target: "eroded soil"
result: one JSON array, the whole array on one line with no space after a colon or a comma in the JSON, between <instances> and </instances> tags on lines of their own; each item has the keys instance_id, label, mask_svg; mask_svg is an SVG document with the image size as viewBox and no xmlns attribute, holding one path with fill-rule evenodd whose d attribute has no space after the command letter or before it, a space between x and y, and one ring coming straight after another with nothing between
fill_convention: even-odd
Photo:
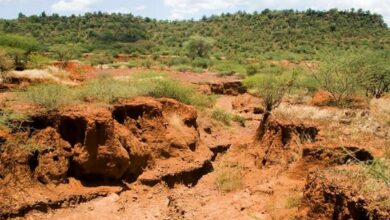
<instances>
[{"instance_id":1,"label":"eroded soil","mask_svg":"<svg viewBox=\"0 0 390 220\"><path fill-rule=\"evenodd\" d=\"M129 100L120 100L113 105L81 104L66 107L44 114L36 113L20 132L0 130L0 197L0 218L31 219L295 219L368 219L368 213L374 213L374 219L385 219L389 217L389 210L378 207L368 198L359 196L359 192L350 188L348 180L343 175L339 176L323 172L327 168L336 168L340 166L354 166L353 157L366 162L383 153L384 138L366 130L364 135L353 135L364 128L371 127L378 129L371 116L361 115L358 109L347 114L343 110L314 108L318 111L334 111L331 115L343 115L339 118L312 119L301 116L309 110L297 105L288 109L300 108L300 114L288 114L281 108L262 129L259 125L263 115L260 98L248 94L237 79L219 78L214 73L196 74L170 73L183 82L197 85L202 92L219 94L215 108L223 109L233 114L239 114L245 118L244 125L234 121L229 127L211 118L212 109L199 110L171 99L158 99L147 97L139 97ZM31 152L26 152L17 147L27 138L32 139L32 144L41 147ZM126 77L122 70L112 70L113 75ZM364 127L354 121L362 121L361 117L366 117ZM345 149L349 150L353 155L345 154ZM384 187L384 194L390 191Z\"/></svg>"}]
</instances>

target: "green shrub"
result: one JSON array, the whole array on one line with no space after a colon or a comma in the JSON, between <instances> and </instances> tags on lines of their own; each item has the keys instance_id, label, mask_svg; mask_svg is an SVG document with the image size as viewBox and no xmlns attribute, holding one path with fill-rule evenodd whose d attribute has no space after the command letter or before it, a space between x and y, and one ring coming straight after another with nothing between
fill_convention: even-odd
<instances>
[{"instance_id":1,"label":"green shrub","mask_svg":"<svg viewBox=\"0 0 390 220\"><path fill-rule=\"evenodd\" d=\"M34 54L29 56L28 64L28 68L35 69L42 69L46 67L51 64L52 60L50 58L43 56Z\"/></svg>"},{"instance_id":2,"label":"green shrub","mask_svg":"<svg viewBox=\"0 0 390 220\"><path fill-rule=\"evenodd\" d=\"M210 60L203 58L198 58L200 57L196 58L192 61L192 65L195 67L206 69L208 68L210 64Z\"/></svg>"},{"instance_id":3,"label":"green shrub","mask_svg":"<svg viewBox=\"0 0 390 220\"><path fill-rule=\"evenodd\" d=\"M318 89L320 86L318 82L313 75L306 74L304 73L305 74L300 74L297 78L296 83L296 87L298 88L307 89L308 92L313 93L318 90Z\"/></svg>"},{"instance_id":4,"label":"green shrub","mask_svg":"<svg viewBox=\"0 0 390 220\"><path fill-rule=\"evenodd\" d=\"M212 118L216 120L221 122L226 125L229 126L231 125L232 118L231 114L221 109L214 109L212 113Z\"/></svg>"},{"instance_id":5,"label":"green shrub","mask_svg":"<svg viewBox=\"0 0 390 220\"><path fill-rule=\"evenodd\" d=\"M152 55L152 60L157 61L160 57L160 55L156 53L155 53L153 54Z\"/></svg>"},{"instance_id":6,"label":"green shrub","mask_svg":"<svg viewBox=\"0 0 390 220\"><path fill-rule=\"evenodd\" d=\"M28 115L25 114L21 112L17 112L9 110L1 110L0 113L0 127L6 127L13 130L22 128L21 127L23 122L28 121Z\"/></svg>"},{"instance_id":7,"label":"green shrub","mask_svg":"<svg viewBox=\"0 0 390 220\"><path fill-rule=\"evenodd\" d=\"M257 73L258 71L258 67L255 65L250 65L246 67L246 72L248 76L251 76Z\"/></svg>"},{"instance_id":8,"label":"green shrub","mask_svg":"<svg viewBox=\"0 0 390 220\"><path fill-rule=\"evenodd\" d=\"M378 180L380 180L387 184L390 188L390 162L384 158L380 158L382 159L377 159L373 160L371 164L363 166L365 167L366 172L374 178Z\"/></svg>"},{"instance_id":9,"label":"green shrub","mask_svg":"<svg viewBox=\"0 0 390 220\"><path fill-rule=\"evenodd\" d=\"M130 60L126 65L128 68L133 68L141 66L141 65L138 61L134 60Z\"/></svg>"},{"instance_id":10,"label":"green shrub","mask_svg":"<svg viewBox=\"0 0 390 220\"><path fill-rule=\"evenodd\" d=\"M151 60L147 59L147 60L142 61L142 66L148 69L150 69L152 67L153 63Z\"/></svg>"},{"instance_id":11,"label":"green shrub","mask_svg":"<svg viewBox=\"0 0 390 220\"><path fill-rule=\"evenodd\" d=\"M204 71L204 69L196 67L194 68L192 68L191 71L197 73L203 73Z\"/></svg>"},{"instance_id":12,"label":"green shrub","mask_svg":"<svg viewBox=\"0 0 390 220\"><path fill-rule=\"evenodd\" d=\"M238 123L243 127L245 127L245 124L246 120L243 116L239 115L233 115L232 120Z\"/></svg>"},{"instance_id":13,"label":"green shrub","mask_svg":"<svg viewBox=\"0 0 390 220\"><path fill-rule=\"evenodd\" d=\"M114 62L114 57L109 53L105 53L101 54L93 54L89 61L90 64L94 66L99 65L110 64Z\"/></svg>"},{"instance_id":14,"label":"green shrub","mask_svg":"<svg viewBox=\"0 0 390 220\"><path fill-rule=\"evenodd\" d=\"M219 73L219 75L223 76L224 75L232 75L236 73L245 73L245 69L244 66L233 61L229 61L225 60L217 62L216 62L211 69Z\"/></svg>"},{"instance_id":15,"label":"green shrub","mask_svg":"<svg viewBox=\"0 0 390 220\"><path fill-rule=\"evenodd\" d=\"M191 62L191 60L189 58L182 56L178 57L173 57L169 59L169 60L165 62L167 66L177 66L186 64L190 64Z\"/></svg>"}]
</instances>

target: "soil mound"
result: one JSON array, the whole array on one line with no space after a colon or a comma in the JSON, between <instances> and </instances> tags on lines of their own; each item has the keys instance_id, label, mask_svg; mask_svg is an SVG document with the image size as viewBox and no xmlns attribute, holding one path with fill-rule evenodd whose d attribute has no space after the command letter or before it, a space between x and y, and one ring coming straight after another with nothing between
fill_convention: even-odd
<instances>
[{"instance_id":1,"label":"soil mound","mask_svg":"<svg viewBox=\"0 0 390 220\"><path fill-rule=\"evenodd\" d=\"M310 174L307 180L304 193L303 202L301 206L301 219L389 219L390 208L388 205L388 201L382 200L387 198L390 194L389 188L385 186L379 191L367 192L374 189L365 189L367 190L357 189L360 187L371 187L364 184L357 183L344 172L337 172L333 171L317 172ZM353 172L356 167L350 167L346 170L349 172Z\"/></svg>"},{"instance_id":2,"label":"soil mound","mask_svg":"<svg viewBox=\"0 0 390 220\"><path fill-rule=\"evenodd\" d=\"M237 111L241 113L261 114L265 113L264 112L264 108L261 106L263 105L261 99L250 94L246 93L245 94L239 95L236 97L232 103L232 108Z\"/></svg>"},{"instance_id":3,"label":"soil mound","mask_svg":"<svg viewBox=\"0 0 390 220\"><path fill-rule=\"evenodd\" d=\"M262 166L277 164L288 164L300 158L303 150L302 144L314 142L318 133L318 129L316 127L304 124L293 124L270 117L264 126L260 125L257 131L255 142L256 160Z\"/></svg>"},{"instance_id":4,"label":"soil mound","mask_svg":"<svg viewBox=\"0 0 390 220\"><path fill-rule=\"evenodd\" d=\"M238 81L227 81L213 82L201 85L201 89L203 92L211 94L211 93L225 95L229 95L236 96L240 94L243 94L247 92L247 89L243 86L241 80L236 80Z\"/></svg>"}]
</instances>

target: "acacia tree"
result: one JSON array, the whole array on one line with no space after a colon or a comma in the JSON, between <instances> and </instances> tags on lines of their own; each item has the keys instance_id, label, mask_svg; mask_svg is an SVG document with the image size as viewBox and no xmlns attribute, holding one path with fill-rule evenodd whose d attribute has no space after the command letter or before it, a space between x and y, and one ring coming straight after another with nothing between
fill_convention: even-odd
<instances>
[{"instance_id":1,"label":"acacia tree","mask_svg":"<svg viewBox=\"0 0 390 220\"><path fill-rule=\"evenodd\" d=\"M246 85L254 90L258 95L262 97L262 101L264 106L264 112L263 117L260 123L258 134L258 138L260 139L263 137L267 123L273 109L277 108L281 103L284 96L287 92L294 84L295 72L290 76L284 74L278 75L273 75L259 74L254 76L251 80L247 81Z\"/></svg>"},{"instance_id":2,"label":"acacia tree","mask_svg":"<svg viewBox=\"0 0 390 220\"><path fill-rule=\"evenodd\" d=\"M71 43L67 44L59 44L51 46L50 49L51 52L55 53L58 59L63 62L62 64L62 68L65 68L70 60L80 57L81 53L82 53L82 49L79 45L75 44L69 44Z\"/></svg>"},{"instance_id":3,"label":"acacia tree","mask_svg":"<svg viewBox=\"0 0 390 220\"><path fill-rule=\"evenodd\" d=\"M30 54L35 51L39 50L40 47L38 42L33 38L27 37L11 34L3 34L1 35L0 36L0 45L14 61L14 65L15 69L20 70L24 70L26 67Z\"/></svg>"},{"instance_id":4,"label":"acacia tree","mask_svg":"<svg viewBox=\"0 0 390 220\"><path fill-rule=\"evenodd\" d=\"M367 96L379 98L389 91L390 87L390 54L384 52L360 51L343 51L345 52L328 53L322 56L322 64L318 71L313 72L314 77L319 83L322 88L331 94L334 104L341 106L359 90L365 90Z\"/></svg>"},{"instance_id":5,"label":"acacia tree","mask_svg":"<svg viewBox=\"0 0 390 220\"><path fill-rule=\"evenodd\" d=\"M203 58L207 58L211 49L213 44L211 39L199 36L192 36L186 44L186 47L188 52L188 56L193 59L197 57Z\"/></svg>"},{"instance_id":6,"label":"acacia tree","mask_svg":"<svg viewBox=\"0 0 390 220\"><path fill-rule=\"evenodd\" d=\"M352 97L359 88L359 77L357 71L360 58L357 54L351 52L343 51L344 52L329 53L325 53L321 55L322 64L317 71L313 71L313 75L315 79L319 82L321 88L328 92L332 96L332 101L335 105L342 106L344 105L346 100Z\"/></svg>"},{"instance_id":7,"label":"acacia tree","mask_svg":"<svg viewBox=\"0 0 390 220\"><path fill-rule=\"evenodd\" d=\"M360 84L362 88L366 91L366 95L378 98L383 97L384 93L389 92L390 88L390 53L377 53L369 52L363 54L359 60L358 64L354 66L360 80Z\"/></svg>"}]
</instances>

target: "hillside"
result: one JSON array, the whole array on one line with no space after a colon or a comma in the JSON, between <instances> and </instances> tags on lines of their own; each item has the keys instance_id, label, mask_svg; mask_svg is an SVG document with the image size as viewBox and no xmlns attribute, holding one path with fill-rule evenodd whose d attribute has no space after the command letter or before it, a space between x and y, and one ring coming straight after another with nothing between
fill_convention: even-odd
<instances>
[{"instance_id":1,"label":"hillside","mask_svg":"<svg viewBox=\"0 0 390 220\"><path fill-rule=\"evenodd\" d=\"M390 32L380 15L374 14L360 10L354 11L318 11L308 10L304 12L297 12L292 10L276 11L265 10L260 13L249 14L244 12L238 12L234 14L224 14L217 16L205 17L198 21L191 20L183 21L164 21L147 18L136 17L130 14L124 14L88 13L84 15L67 17L54 14L49 16L44 13L38 16L25 17L22 13L17 20L0 20L0 28L6 33L12 33L30 36L35 38L47 47L54 44L79 43L83 48L85 52L108 50L113 53L164 54L183 54L183 46L190 36L199 35L210 38L215 42L214 54L222 56L237 55L252 57L256 54L262 54L271 58L290 58L296 56L302 56L308 58L319 50L335 48L357 48L386 49L390 48Z\"/></svg>"}]
</instances>

